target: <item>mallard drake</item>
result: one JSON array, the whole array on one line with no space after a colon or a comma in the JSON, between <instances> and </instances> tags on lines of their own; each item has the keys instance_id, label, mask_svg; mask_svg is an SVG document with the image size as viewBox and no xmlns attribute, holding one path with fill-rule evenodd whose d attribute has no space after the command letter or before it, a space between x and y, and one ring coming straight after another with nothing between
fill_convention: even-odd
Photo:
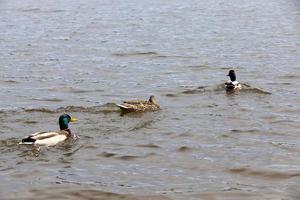
<instances>
[{"instance_id":1,"label":"mallard drake","mask_svg":"<svg viewBox=\"0 0 300 200\"><path fill-rule=\"evenodd\" d=\"M64 141L68 138L72 136L71 131L68 127L68 124L71 122L75 122L78 120L75 118L73 118L68 115L69 114L64 114L59 117L59 121L60 131L54 132L38 132L30 135L22 140L19 144L39 145L52 146Z\"/></svg>"},{"instance_id":2,"label":"mallard drake","mask_svg":"<svg viewBox=\"0 0 300 200\"><path fill-rule=\"evenodd\" d=\"M120 111L127 112L136 112L151 111L155 111L160 109L159 105L158 105L156 100L154 96L152 94L149 99L148 101L140 100L123 101L123 103L121 104L117 104L117 106L122 110Z\"/></svg>"},{"instance_id":3,"label":"mallard drake","mask_svg":"<svg viewBox=\"0 0 300 200\"><path fill-rule=\"evenodd\" d=\"M242 87L242 85L237 81L236 80L236 75L234 70L230 70L227 76L229 76L230 77L230 81L227 81L225 84L225 86L226 90L230 90L241 89Z\"/></svg>"}]
</instances>

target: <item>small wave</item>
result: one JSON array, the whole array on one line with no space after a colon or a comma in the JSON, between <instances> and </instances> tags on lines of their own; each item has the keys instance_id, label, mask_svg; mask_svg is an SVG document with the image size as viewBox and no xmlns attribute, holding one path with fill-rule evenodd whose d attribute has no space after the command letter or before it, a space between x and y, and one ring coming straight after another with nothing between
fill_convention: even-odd
<instances>
[{"instance_id":1,"label":"small wave","mask_svg":"<svg viewBox=\"0 0 300 200\"><path fill-rule=\"evenodd\" d=\"M15 152L19 151L20 145L19 146L20 139L12 138L8 139L0 140L0 152L3 154L9 153L11 152ZM27 148L18 153L18 156L23 157L29 155L27 156L33 157L37 157L39 154L40 153L38 149L36 148L31 148L29 149Z\"/></svg>"},{"instance_id":2,"label":"small wave","mask_svg":"<svg viewBox=\"0 0 300 200\"><path fill-rule=\"evenodd\" d=\"M122 155L124 156L119 156L115 157L116 159L128 161L133 160L139 158L141 158L141 156L137 156L127 155Z\"/></svg>"},{"instance_id":3,"label":"small wave","mask_svg":"<svg viewBox=\"0 0 300 200\"><path fill-rule=\"evenodd\" d=\"M203 93L207 92L207 90L203 89L190 89L183 91L182 94L196 94Z\"/></svg>"},{"instance_id":4,"label":"small wave","mask_svg":"<svg viewBox=\"0 0 300 200\"><path fill-rule=\"evenodd\" d=\"M295 144L291 144L282 142L270 142L270 144L276 147L278 147L286 150L292 152L299 152L300 148L299 146Z\"/></svg>"},{"instance_id":5,"label":"small wave","mask_svg":"<svg viewBox=\"0 0 300 200\"><path fill-rule=\"evenodd\" d=\"M114 56L123 57L142 56L149 56L157 58L180 58L187 59L192 58L196 58L198 57L190 56L174 55L162 55L158 53L153 51L148 51L150 52L137 52L121 53L115 53L111 54Z\"/></svg>"},{"instance_id":6,"label":"small wave","mask_svg":"<svg viewBox=\"0 0 300 200\"><path fill-rule=\"evenodd\" d=\"M206 65L192 65L190 66L186 66L186 67L191 69L194 70L199 71L197 70L202 70L210 67Z\"/></svg>"},{"instance_id":7,"label":"small wave","mask_svg":"<svg viewBox=\"0 0 300 200\"><path fill-rule=\"evenodd\" d=\"M192 150L192 148L185 146L183 146L179 148L176 150L179 152L187 152Z\"/></svg>"},{"instance_id":8,"label":"small wave","mask_svg":"<svg viewBox=\"0 0 300 200\"><path fill-rule=\"evenodd\" d=\"M101 106L84 107L82 106L71 106L61 107L57 109L40 108L24 109L25 112L36 112L49 113L53 113L76 112L80 112L99 113L106 113L115 112L119 112L119 110L115 103L108 103Z\"/></svg>"},{"instance_id":9,"label":"small wave","mask_svg":"<svg viewBox=\"0 0 300 200\"><path fill-rule=\"evenodd\" d=\"M59 112L98 112L100 111L98 110L103 108L100 106L89 107L75 106L69 106L65 107L62 107L57 109L56 111Z\"/></svg>"},{"instance_id":10,"label":"small wave","mask_svg":"<svg viewBox=\"0 0 300 200\"><path fill-rule=\"evenodd\" d=\"M71 156L84 147L85 146L81 146L77 148L66 153L63 154L68 157ZM74 141L77 141L75 140L71 142L74 143ZM72 144L71 143L71 145L72 145Z\"/></svg>"},{"instance_id":11,"label":"small wave","mask_svg":"<svg viewBox=\"0 0 300 200\"><path fill-rule=\"evenodd\" d=\"M61 92L72 93L76 93L80 94L85 93L103 92L105 90L100 89L92 90L88 90L79 88L69 87L62 87L58 88L49 88L48 91L56 91Z\"/></svg>"},{"instance_id":12,"label":"small wave","mask_svg":"<svg viewBox=\"0 0 300 200\"><path fill-rule=\"evenodd\" d=\"M140 158L145 158L151 156L156 155L155 153L151 153L144 155L138 156L140 155L119 155L115 153L106 152L102 152L102 153L95 155L98 157L113 158L119 160L123 160L127 161L134 160Z\"/></svg>"},{"instance_id":13,"label":"small wave","mask_svg":"<svg viewBox=\"0 0 300 200\"><path fill-rule=\"evenodd\" d=\"M271 169L253 169L245 167L240 167L242 168L234 168L227 170L228 172L238 174L245 176L255 177L258 178L267 179L278 180L287 179L300 176L300 170L286 171L275 171Z\"/></svg>"},{"instance_id":14,"label":"small wave","mask_svg":"<svg viewBox=\"0 0 300 200\"><path fill-rule=\"evenodd\" d=\"M0 80L0 84L15 84L20 83L14 80Z\"/></svg>"},{"instance_id":15,"label":"small wave","mask_svg":"<svg viewBox=\"0 0 300 200\"><path fill-rule=\"evenodd\" d=\"M170 97L178 97L180 95L178 94L167 93L166 95L165 93L165 96Z\"/></svg>"},{"instance_id":16,"label":"small wave","mask_svg":"<svg viewBox=\"0 0 300 200\"><path fill-rule=\"evenodd\" d=\"M54 98L32 98L32 100L36 101L40 101L55 102L62 102L63 100L62 99Z\"/></svg>"},{"instance_id":17,"label":"small wave","mask_svg":"<svg viewBox=\"0 0 300 200\"><path fill-rule=\"evenodd\" d=\"M106 157L107 158L112 157L116 155L115 153L104 152L96 155L99 157Z\"/></svg>"},{"instance_id":18,"label":"small wave","mask_svg":"<svg viewBox=\"0 0 300 200\"><path fill-rule=\"evenodd\" d=\"M203 192L196 194L194 194L192 195L193 199L210 200L233 200L239 200L244 199L242 200L259 199L266 199L261 197L263 195L248 191L237 191L242 189L237 188L227 188L222 191L214 192ZM274 191L273 194L270 196L273 196L274 195Z\"/></svg>"},{"instance_id":19,"label":"small wave","mask_svg":"<svg viewBox=\"0 0 300 200\"><path fill-rule=\"evenodd\" d=\"M221 67L218 69L225 70L229 70L233 68L231 67Z\"/></svg>"},{"instance_id":20,"label":"small wave","mask_svg":"<svg viewBox=\"0 0 300 200\"><path fill-rule=\"evenodd\" d=\"M151 144L137 145L135 146L139 147L152 148L160 148L160 146L150 143Z\"/></svg>"},{"instance_id":21,"label":"small wave","mask_svg":"<svg viewBox=\"0 0 300 200\"><path fill-rule=\"evenodd\" d=\"M260 88L254 87L248 84L244 83L242 83L242 88L241 92L253 93L260 94L265 94L269 95L267 94L271 94L273 93L264 90Z\"/></svg>"},{"instance_id":22,"label":"small wave","mask_svg":"<svg viewBox=\"0 0 300 200\"><path fill-rule=\"evenodd\" d=\"M37 124L38 122L39 121L27 120L22 123L27 124Z\"/></svg>"},{"instance_id":23,"label":"small wave","mask_svg":"<svg viewBox=\"0 0 300 200\"><path fill-rule=\"evenodd\" d=\"M44 13L58 13L65 12L65 10L59 9L55 10L51 10L41 11Z\"/></svg>"},{"instance_id":24,"label":"small wave","mask_svg":"<svg viewBox=\"0 0 300 200\"><path fill-rule=\"evenodd\" d=\"M54 13L65 12L65 10L59 10L61 9L55 10L42 10L39 8L28 8L26 9L22 9L21 12L25 12L36 13Z\"/></svg>"},{"instance_id":25,"label":"small wave","mask_svg":"<svg viewBox=\"0 0 300 200\"><path fill-rule=\"evenodd\" d=\"M141 158L145 158L150 157L156 155L155 153L150 153L145 155L139 156L133 155L129 155L115 156L116 159L128 161L137 159Z\"/></svg>"},{"instance_id":26,"label":"small wave","mask_svg":"<svg viewBox=\"0 0 300 200\"><path fill-rule=\"evenodd\" d=\"M130 131L136 131L141 129L146 128L152 125L155 121L153 120L150 120L146 121L142 121L136 125L132 128L131 127Z\"/></svg>"},{"instance_id":27,"label":"small wave","mask_svg":"<svg viewBox=\"0 0 300 200\"><path fill-rule=\"evenodd\" d=\"M258 133L261 131L257 129L248 129L244 130L238 129L232 129L231 132L236 133Z\"/></svg>"},{"instance_id":28,"label":"small wave","mask_svg":"<svg viewBox=\"0 0 300 200\"><path fill-rule=\"evenodd\" d=\"M158 55L154 57L159 58L175 58L188 59L199 58L195 56L190 56L176 55Z\"/></svg>"},{"instance_id":29,"label":"small wave","mask_svg":"<svg viewBox=\"0 0 300 200\"><path fill-rule=\"evenodd\" d=\"M171 200L168 198L163 196L153 195L143 196L139 195L127 194L121 194L96 190L90 189L82 189L82 183L73 182L62 180L62 182L66 183L73 183L72 187L49 187L41 189L32 189L28 191L23 193L15 194L13 199L18 200L16 199L34 200L41 199L41 197L44 199L64 199L68 200L79 199L89 199L122 200L147 200L151 199L160 200ZM57 182L59 185L61 182Z\"/></svg>"},{"instance_id":30,"label":"small wave","mask_svg":"<svg viewBox=\"0 0 300 200\"><path fill-rule=\"evenodd\" d=\"M21 10L23 12L40 12L41 11L40 8L29 8Z\"/></svg>"},{"instance_id":31,"label":"small wave","mask_svg":"<svg viewBox=\"0 0 300 200\"><path fill-rule=\"evenodd\" d=\"M299 80L300 79L300 75L285 75L283 76L279 76L280 79L295 79Z\"/></svg>"},{"instance_id":32,"label":"small wave","mask_svg":"<svg viewBox=\"0 0 300 200\"><path fill-rule=\"evenodd\" d=\"M115 53L111 55L122 57L137 56L145 56L150 55L148 56L159 55L157 54L159 53L150 51L148 52L140 52L124 53Z\"/></svg>"},{"instance_id":33,"label":"small wave","mask_svg":"<svg viewBox=\"0 0 300 200\"><path fill-rule=\"evenodd\" d=\"M98 92L102 92L105 90L100 89L94 90L90 90L76 89L72 89L74 90L70 90L70 92L75 93L91 93Z\"/></svg>"},{"instance_id":34,"label":"small wave","mask_svg":"<svg viewBox=\"0 0 300 200\"><path fill-rule=\"evenodd\" d=\"M19 143L19 139L13 138L9 139L0 140L0 146L3 147L11 147L15 146Z\"/></svg>"},{"instance_id":35,"label":"small wave","mask_svg":"<svg viewBox=\"0 0 300 200\"><path fill-rule=\"evenodd\" d=\"M60 36L56 37L53 37L53 40L57 40L66 41L70 40L71 38L67 36Z\"/></svg>"},{"instance_id":36,"label":"small wave","mask_svg":"<svg viewBox=\"0 0 300 200\"><path fill-rule=\"evenodd\" d=\"M292 83L286 82L274 82L270 83L266 83L269 85L276 85L274 86L280 85L287 86L292 85Z\"/></svg>"},{"instance_id":37,"label":"small wave","mask_svg":"<svg viewBox=\"0 0 300 200\"><path fill-rule=\"evenodd\" d=\"M181 92L183 94L197 94L209 92L214 92L223 91L224 89L224 85L222 84L223 85L218 85L214 87L206 86L199 86L195 88L189 89L187 89Z\"/></svg>"},{"instance_id":38,"label":"small wave","mask_svg":"<svg viewBox=\"0 0 300 200\"><path fill-rule=\"evenodd\" d=\"M56 113L56 111L55 110L51 110L46 108L35 108L31 109L26 109L23 111L28 112L30 113L31 112L35 112L50 113Z\"/></svg>"},{"instance_id":39,"label":"small wave","mask_svg":"<svg viewBox=\"0 0 300 200\"><path fill-rule=\"evenodd\" d=\"M170 97L176 97L180 94L200 94L204 93L221 92L226 92L224 85L225 84L219 84L215 86L200 86L192 88L191 89L189 85L189 88L182 91L176 94L169 93L165 95L167 96ZM255 87L253 87L248 84L242 83L242 89L237 91L239 93L246 93L263 94L267 95L272 94L272 93L265 91L262 89Z\"/></svg>"},{"instance_id":40,"label":"small wave","mask_svg":"<svg viewBox=\"0 0 300 200\"><path fill-rule=\"evenodd\" d=\"M59 112L81 112L98 113L102 113L117 112L119 111L118 107L113 104L107 104L100 106L85 107L77 106L70 106L58 108L56 111Z\"/></svg>"}]
</instances>

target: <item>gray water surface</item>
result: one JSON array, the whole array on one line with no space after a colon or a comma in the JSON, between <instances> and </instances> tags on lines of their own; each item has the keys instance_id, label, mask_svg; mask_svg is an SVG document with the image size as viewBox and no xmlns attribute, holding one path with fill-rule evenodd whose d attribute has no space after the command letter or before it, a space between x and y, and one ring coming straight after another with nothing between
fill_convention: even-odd
<instances>
[{"instance_id":1,"label":"gray water surface","mask_svg":"<svg viewBox=\"0 0 300 200\"><path fill-rule=\"evenodd\" d=\"M73 0L57 1L26 1L0 1L0 89L1 93L0 110L0 153L0 199L80 199L84 198L117 199L300 199L300 165L299 119L300 109L299 86L300 70L300 5L298 1L285 0L262 1L228 0L198 1L194 0L178 1L135 1L103 0L77 1ZM80 139L57 147L43 148L38 152L18 144L22 137L37 131L58 130L57 117L65 111L80 120L69 127ZM128 99L146 99L154 94L163 109L157 112L121 116L117 108L111 103L118 103ZM221 86L227 79L228 69L236 69L239 82L250 84L251 88L229 95Z\"/></svg>"}]
</instances>

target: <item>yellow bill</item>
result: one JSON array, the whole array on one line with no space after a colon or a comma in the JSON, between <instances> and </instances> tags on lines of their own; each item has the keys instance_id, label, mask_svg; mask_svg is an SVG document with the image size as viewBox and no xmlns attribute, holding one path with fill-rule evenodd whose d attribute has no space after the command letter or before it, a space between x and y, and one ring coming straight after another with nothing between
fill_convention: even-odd
<instances>
[{"instance_id":1,"label":"yellow bill","mask_svg":"<svg viewBox=\"0 0 300 200\"><path fill-rule=\"evenodd\" d=\"M77 122L79 120L77 118L71 117L70 123L71 122Z\"/></svg>"}]
</instances>

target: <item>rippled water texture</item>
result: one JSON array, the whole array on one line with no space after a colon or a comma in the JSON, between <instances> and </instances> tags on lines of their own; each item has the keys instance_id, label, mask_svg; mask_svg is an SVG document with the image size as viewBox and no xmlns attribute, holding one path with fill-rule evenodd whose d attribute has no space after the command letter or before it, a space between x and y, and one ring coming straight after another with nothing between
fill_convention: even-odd
<instances>
[{"instance_id":1,"label":"rippled water texture","mask_svg":"<svg viewBox=\"0 0 300 200\"><path fill-rule=\"evenodd\" d=\"M251 199L300 200L300 153L299 130L300 98L299 94L300 62L300 3L295 0L252 1L222 0L202 1L196 0L150 1L88 0L43 1L31 0L22 1L2 0L0 4L0 89L1 93L0 110L0 180L0 199L103 199L107 200L124 199L204 199L213 200ZM71 124L71 129L80 138L55 147L36 149L18 145L22 137L37 131L58 130L57 120L60 114L65 112L79 119L78 123ZM155 95L162 109L158 112L132 114L121 116L115 104L128 99L148 99L150 95ZM236 71L238 80L244 84L244 90L236 93L226 93L222 85L227 79L226 75L233 67Z\"/></svg>"}]
</instances>

